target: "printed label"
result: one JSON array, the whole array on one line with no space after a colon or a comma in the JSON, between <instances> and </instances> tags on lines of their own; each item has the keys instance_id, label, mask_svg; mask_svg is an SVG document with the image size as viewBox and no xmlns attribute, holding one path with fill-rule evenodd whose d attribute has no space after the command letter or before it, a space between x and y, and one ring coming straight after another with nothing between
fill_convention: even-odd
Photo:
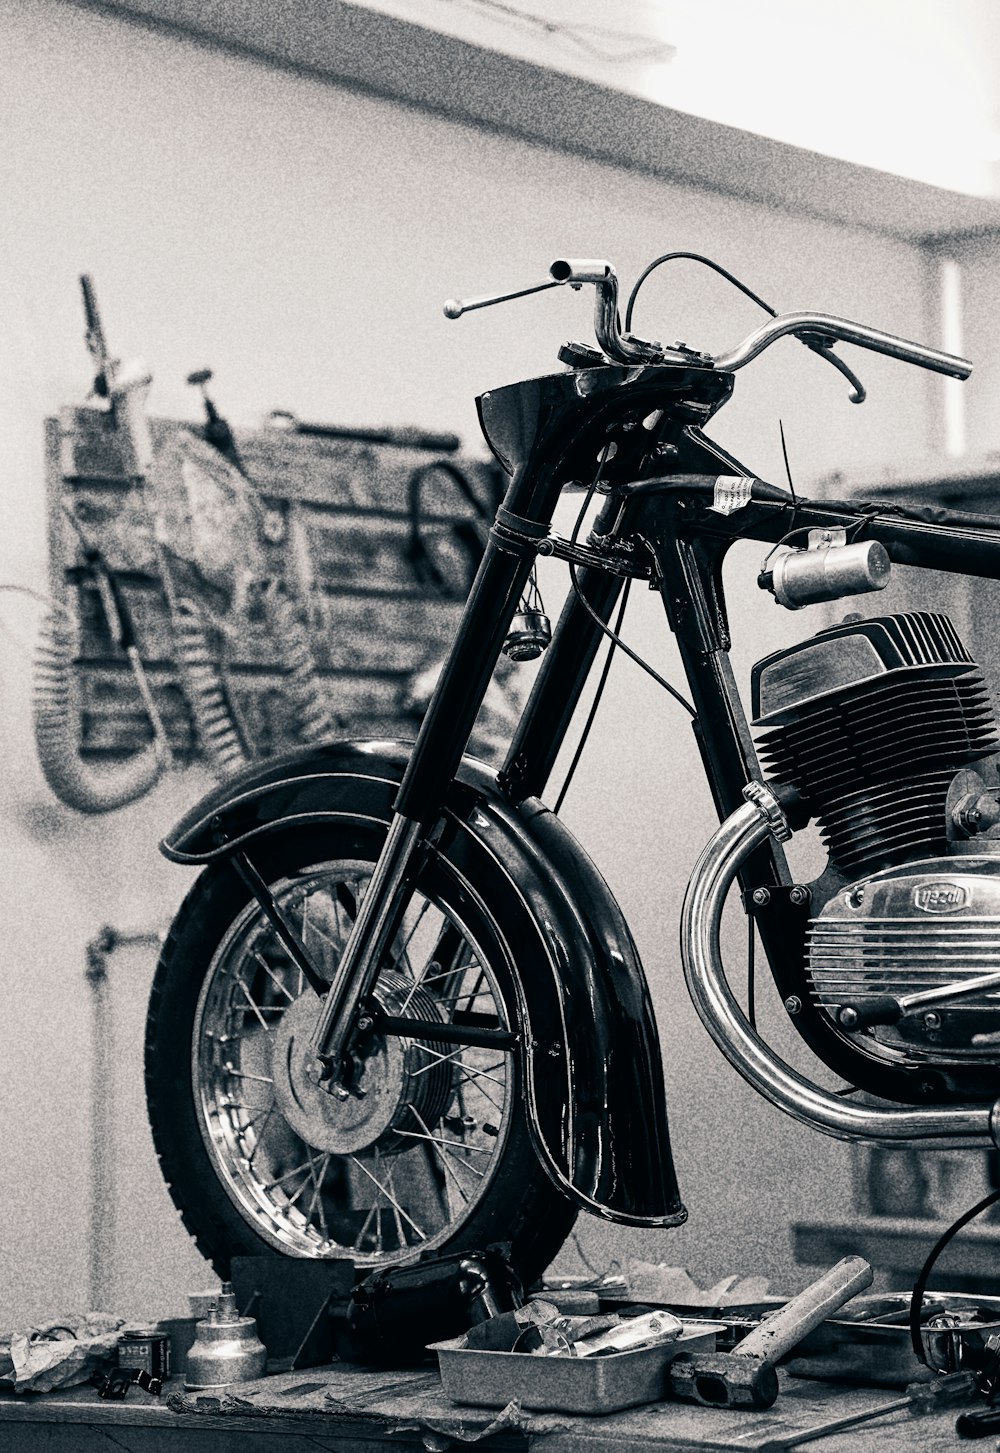
<instances>
[{"instance_id":1,"label":"printed label","mask_svg":"<svg viewBox=\"0 0 1000 1453\"><path fill-rule=\"evenodd\" d=\"M713 502L709 509L723 515L729 515L746 506L751 498L754 476L721 475L716 478Z\"/></svg>"}]
</instances>

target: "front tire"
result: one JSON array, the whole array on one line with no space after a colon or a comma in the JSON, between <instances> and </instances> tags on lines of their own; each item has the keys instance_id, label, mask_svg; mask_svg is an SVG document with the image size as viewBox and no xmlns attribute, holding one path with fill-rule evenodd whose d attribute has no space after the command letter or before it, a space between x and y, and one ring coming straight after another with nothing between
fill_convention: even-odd
<instances>
[{"instance_id":1,"label":"front tire","mask_svg":"<svg viewBox=\"0 0 1000 1453\"><path fill-rule=\"evenodd\" d=\"M545 1268L567 1236L577 1212L549 1181L530 1142L516 1052L408 1037L377 1037L366 1049L359 1095L338 1101L304 1075L308 1038L320 1004L233 867L223 862L206 868L182 904L160 958L151 991L146 1040L147 1099L154 1140L168 1186L188 1228L222 1277L235 1254L266 1254L348 1259L367 1270L410 1261L425 1253L475 1249L496 1241L511 1241L514 1264L527 1285ZM387 1013L452 1024L517 1030L518 990L508 934L460 869L432 851L422 866L410 904L373 992ZM370 822L341 820L332 826L277 833L250 849L250 856L296 927L321 975L331 980L385 833Z\"/></svg>"}]
</instances>

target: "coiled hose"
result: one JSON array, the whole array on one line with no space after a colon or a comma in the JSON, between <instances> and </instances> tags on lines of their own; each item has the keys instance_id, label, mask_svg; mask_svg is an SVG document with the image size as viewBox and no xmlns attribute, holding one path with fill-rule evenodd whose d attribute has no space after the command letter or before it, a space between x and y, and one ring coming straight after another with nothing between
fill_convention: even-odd
<instances>
[{"instance_id":1,"label":"coiled hose","mask_svg":"<svg viewBox=\"0 0 1000 1453\"><path fill-rule=\"evenodd\" d=\"M61 803L88 814L106 813L124 806L145 795L160 778L171 760L169 748L163 735L155 729L150 743L124 762L103 766L84 761L80 754L78 694L75 667L77 628L68 612L51 613L43 622L36 654L33 691L34 732L39 763L46 782ZM130 663L136 673L137 657L130 651ZM144 682L140 668L137 677L141 692Z\"/></svg>"},{"instance_id":2,"label":"coiled hose","mask_svg":"<svg viewBox=\"0 0 1000 1453\"><path fill-rule=\"evenodd\" d=\"M231 776L248 764L250 757L244 738L236 722L218 661L209 644L208 633L201 610L189 597L171 601L171 614L175 648L175 663L194 722L201 750L208 761L224 777Z\"/></svg>"},{"instance_id":3,"label":"coiled hose","mask_svg":"<svg viewBox=\"0 0 1000 1453\"><path fill-rule=\"evenodd\" d=\"M305 742L314 743L328 738L336 727L343 727L343 719L331 716L309 637L292 600L272 581L263 592L264 607L273 641L280 644L283 656L284 686L294 707L300 736Z\"/></svg>"}]
</instances>

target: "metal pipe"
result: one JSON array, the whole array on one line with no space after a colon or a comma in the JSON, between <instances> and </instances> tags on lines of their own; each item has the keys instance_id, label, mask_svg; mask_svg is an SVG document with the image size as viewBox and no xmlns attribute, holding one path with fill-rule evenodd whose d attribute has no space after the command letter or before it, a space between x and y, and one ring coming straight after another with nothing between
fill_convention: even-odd
<instances>
[{"instance_id":1,"label":"metal pipe","mask_svg":"<svg viewBox=\"0 0 1000 1453\"><path fill-rule=\"evenodd\" d=\"M584 284L595 284L595 303L594 326L597 341L607 357L613 361L629 365L668 361L691 362L688 357L676 350L663 348L660 343L641 339L621 329L618 313L618 278L611 264L603 260L557 259L550 266L550 274L556 283L564 283L575 289Z\"/></svg>"},{"instance_id":2,"label":"metal pipe","mask_svg":"<svg viewBox=\"0 0 1000 1453\"><path fill-rule=\"evenodd\" d=\"M166 934L152 931L119 931L105 924L85 946L85 976L92 992L92 1060L90 1094L90 1198L88 1224L88 1306L91 1311L112 1310L114 1299L115 1254L117 1249L117 1215L120 1199L118 1164L114 1134L116 1113L123 1109L116 1101L115 1075L120 1063L110 996L109 961L117 947L160 947ZM126 1114L132 1107L124 1106Z\"/></svg>"},{"instance_id":3,"label":"metal pipe","mask_svg":"<svg viewBox=\"0 0 1000 1453\"><path fill-rule=\"evenodd\" d=\"M840 340L919 366L963 380L971 374L972 364L963 358L924 346L858 323L825 314L806 312L782 314L763 325L728 353L718 355L712 361L715 368L724 371L735 371L750 362L782 335L794 334L806 342L810 338Z\"/></svg>"},{"instance_id":4,"label":"metal pipe","mask_svg":"<svg viewBox=\"0 0 1000 1453\"><path fill-rule=\"evenodd\" d=\"M780 805L766 787L751 784L758 801L749 800L726 819L705 848L693 870L682 909L681 952L688 992L701 1020L729 1062L761 1096L793 1118L833 1137L894 1147L911 1146L926 1149L992 1148L997 1142L999 1107L970 1105L920 1109L888 1107L876 1109L850 1102L821 1089L784 1063L753 1030L728 986L720 950L720 919L728 892L744 861L773 831L769 817Z\"/></svg>"},{"instance_id":5,"label":"metal pipe","mask_svg":"<svg viewBox=\"0 0 1000 1453\"><path fill-rule=\"evenodd\" d=\"M372 987L380 966L380 956L391 933L400 892L405 883L412 856L422 831L421 824L396 813L391 823L387 837L367 890L359 905L358 912L333 983L323 1005L311 1037L311 1048L321 1060L313 1069L319 1074L325 1070L324 1059L334 1065L342 1051L355 1011ZM335 1088L339 1083L339 1074L334 1069L332 1081Z\"/></svg>"}]
</instances>

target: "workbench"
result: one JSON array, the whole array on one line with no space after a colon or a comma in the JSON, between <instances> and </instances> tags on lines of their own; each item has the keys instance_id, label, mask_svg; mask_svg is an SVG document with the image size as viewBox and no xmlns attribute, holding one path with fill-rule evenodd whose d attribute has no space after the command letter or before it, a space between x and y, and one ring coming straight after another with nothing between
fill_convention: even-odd
<instances>
[{"instance_id":1,"label":"workbench","mask_svg":"<svg viewBox=\"0 0 1000 1453\"><path fill-rule=\"evenodd\" d=\"M169 1381L158 1399L134 1386L125 1402L104 1402L91 1386L34 1395L0 1395L0 1447L16 1453L276 1453L387 1453L442 1453L478 1445L482 1450L530 1450L534 1453L665 1453L696 1448L708 1453L753 1453L769 1440L885 1404L899 1395L890 1389L840 1387L781 1374L782 1390L774 1407L762 1412L729 1411L676 1403L652 1403L600 1417L525 1411L513 1406L502 1412L454 1405L444 1396L435 1365L404 1371L376 1371L336 1364L267 1377L218 1396L184 1391L182 1378ZM954 1429L956 1409L944 1409L917 1418L904 1411L803 1446L821 1453L929 1453L974 1446L957 1439Z\"/></svg>"}]
</instances>

